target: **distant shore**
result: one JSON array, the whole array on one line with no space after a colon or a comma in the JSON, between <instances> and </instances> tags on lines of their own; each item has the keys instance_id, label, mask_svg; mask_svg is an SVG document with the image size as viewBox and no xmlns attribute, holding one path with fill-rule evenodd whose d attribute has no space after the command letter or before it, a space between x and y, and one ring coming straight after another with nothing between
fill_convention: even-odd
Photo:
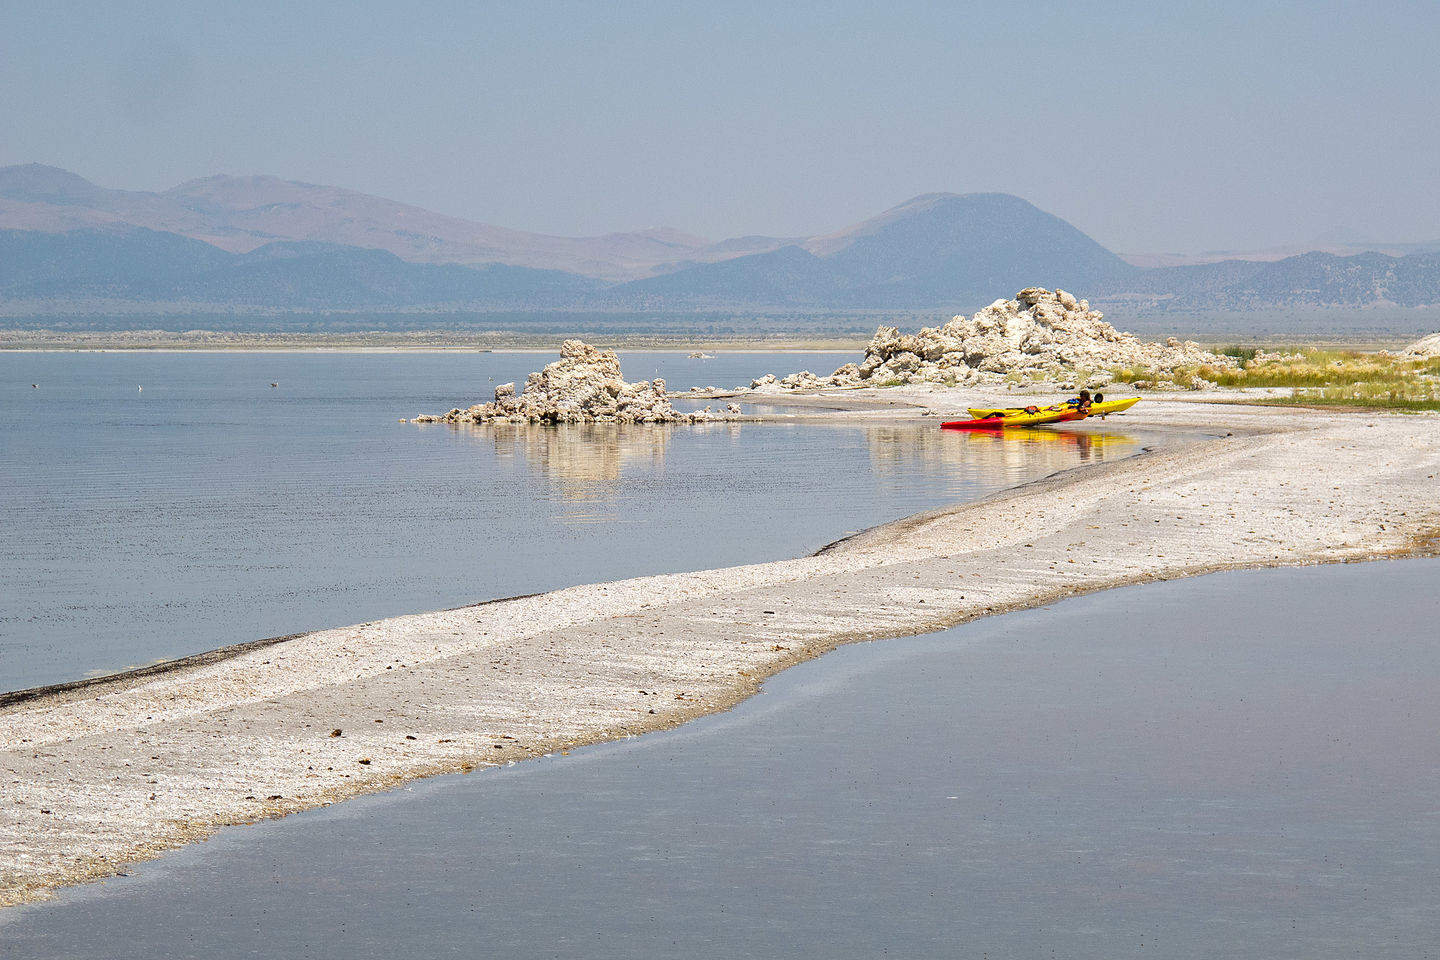
<instances>
[{"instance_id":1,"label":"distant shore","mask_svg":"<svg viewBox=\"0 0 1440 960\"><path fill-rule=\"evenodd\" d=\"M529 352L556 350L567 336L530 334L396 333L352 334L231 333L204 331L173 333L162 331L113 331L89 333L12 330L0 330L0 351L15 351L294 352ZM742 338L627 335L609 336L602 333L586 336L588 341L601 348L632 350L694 351L699 349L754 352L823 351L860 352L868 337L803 338L786 336Z\"/></svg>"},{"instance_id":2,"label":"distant shore","mask_svg":"<svg viewBox=\"0 0 1440 960\"><path fill-rule=\"evenodd\" d=\"M254 333L199 330L184 332L151 330L94 332L0 329L0 352L36 351L187 352L551 352L574 332L551 334L506 332L466 333L455 332L295 333ZM584 340L600 348L635 351L822 352L832 351L860 354L870 339L869 334L820 336L786 335L736 337L697 335L608 334L601 331L583 333ZM1411 333L1342 335L1331 332L1318 335L1272 333L1257 337L1238 337L1226 335L1189 337L1213 348L1237 345L1266 347L1309 346L1325 349L1381 350L1401 348L1416 338Z\"/></svg>"},{"instance_id":3,"label":"distant shore","mask_svg":"<svg viewBox=\"0 0 1440 960\"><path fill-rule=\"evenodd\" d=\"M441 773L467 772L679 724L753 695L766 676L843 644L934 631L960 622L1113 587L1229 569L1440 554L1440 509L1433 497L1440 466L1440 416L1272 408L1179 398L1148 398L1118 422L1177 432L1176 443L1129 459L1082 466L974 503L934 511L863 532L807 558L587 585L534 596L305 634L225 658L46 694L0 708L0 763L14 800L0 809L0 906L40 899L57 887L96 879L232 824L296 812ZM869 392L878 407L863 416L938 421L1001 399L981 392L914 387ZM862 414L834 412L836 422Z\"/></svg>"}]
</instances>

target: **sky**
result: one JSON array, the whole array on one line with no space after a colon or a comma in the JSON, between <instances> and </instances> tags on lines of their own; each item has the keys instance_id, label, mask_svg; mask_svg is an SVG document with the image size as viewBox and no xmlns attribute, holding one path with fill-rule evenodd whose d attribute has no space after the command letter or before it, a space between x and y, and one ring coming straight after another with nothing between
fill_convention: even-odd
<instances>
[{"instance_id":1,"label":"sky","mask_svg":"<svg viewBox=\"0 0 1440 960\"><path fill-rule=\"evenodd\" d=\"M666 226L711 239L748 235L800 237L834 232L925 192L1017 194L1121 253L1196 253L1343 240L1392 243L1440 240L1440 4L1433 2L1015 2L634 2L527 0L495 2L232 0L5 0L0 5L0 165L45 162L114 189L162 190L205 175L264 175L335 185L486 223L547 234L582 236Z\"/></svg>"}]
</instances>

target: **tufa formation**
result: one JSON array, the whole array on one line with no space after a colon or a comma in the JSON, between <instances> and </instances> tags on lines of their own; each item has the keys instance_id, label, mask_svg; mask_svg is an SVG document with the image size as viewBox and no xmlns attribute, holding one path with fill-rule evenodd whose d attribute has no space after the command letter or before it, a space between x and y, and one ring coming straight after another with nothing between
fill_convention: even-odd
<instances>
[{"instance_id":1,"label":"tufa formation","mask_svg":"<svg viewBox=\"0 0 1440 960\"><path fill-rule=\"evenodd\" d=\"M561 359L528 376L523 392L517 396L513 382L496 387L493 402L474 405L465 410L457 408L442 416L420 415L410 422L484 423L488 422L555 423L609 422L622 423L690 423L737 419L741 409L733 403L720 413L706 409L690 413L676 411L667 398L664 379L631 383L624 381L615 351L598 349L579 340L566 340L561 347Z\"/></svg>"},{"instance_id":2,"label":"tufa formation","mask_svg":"<svg viewBox=\"0 0 1440 960\"><path fill-rule=\"evenodd\" d=\"M1011 300L999 300L970 317L957 316L939 328L922 328L918 334L901 334L896 327L880 326L859 363L845 364L827 379L804 371L779 380L756 381L752 386L761 387L773 383L783 388L802 388L935 382L970 385L997 382L1010 378L1056 381L1082 380L1085 386L1103 386L1112 381L1108 371L1118 368L1142 369L1159 381L1173 380L1179 368L1231 368L1238 363L1232 358L1207 352L1194 342L1171 339L1165 344L1149 343L1117 330L1103 319L1103 315L1065 291L1028 287ZM1214 384L1192 375L1181 385L1196 389Z\"/></svg>"}]
</instances>

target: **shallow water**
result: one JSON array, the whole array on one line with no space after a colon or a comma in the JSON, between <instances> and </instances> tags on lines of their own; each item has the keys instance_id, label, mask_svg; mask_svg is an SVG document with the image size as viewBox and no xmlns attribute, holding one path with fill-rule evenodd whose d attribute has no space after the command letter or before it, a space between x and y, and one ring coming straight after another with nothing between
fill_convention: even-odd
<instances>
[{"instance_id":1,"label":"shallow water","mask_svg":"<svg viewBox=\"0 0 1440 960\"><path fill-rule=\"evenodd\" d=\"M549 427L416 425L396 421L488 398L497 382L518 381L554 358L553 354L0 353L0 691L57 682L266 637L604 580L801 556L855 531L936 506L968 500L1081 463L1130 455L1155 438L1112 419L1101 434L1059 431L1001 438L939 431L937 425L820 427L773 422L746 425ZM765 373L833 369L849 357L835 354L729 354L701 362L676 354L626 353L621 358L627 379L666 377L672 389L743 384Z\"/></svg>"},{"instance_id":2,"label":"shallow water","mask_svg":"<svg viewBox=\"0 0 1440 960\"><path fill-rule=\"evenodd\" d=\"M103 883L64 892L56 902L0 913L0 955L21 957L486 956L513 958L711 957L1296 958L1436 956L1440 943L1433 907L1440 899L1440 700L1433 695L1440 664L1440 561L1424 560L1222 574L1103 593L918 637L847 647L786 672L737 709L676 730L466 777L449 777L252 827L236 828Z\"/></svg>"}]
</instances>

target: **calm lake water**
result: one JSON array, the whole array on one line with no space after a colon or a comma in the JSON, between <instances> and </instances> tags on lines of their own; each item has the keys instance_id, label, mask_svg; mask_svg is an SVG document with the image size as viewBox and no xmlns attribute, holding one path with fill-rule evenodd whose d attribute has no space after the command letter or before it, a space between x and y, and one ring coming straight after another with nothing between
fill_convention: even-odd
<instances>
[{"instance_id":1,"label":"calm lake water","mask_svg":"<svg viewBox=\"0 0 1440 960\"><path fill-rule=\"evenodd\" d=\"M1440 737L1440 641L1440 561L1420 560L1224 574L1113 591L935 633L844 648L784 673L735 710L670 731L465 777L444 778L220 835L43 905L0 912L0 956L154 958L471 956L530 958L1041 958L1406 958L1440 955Z\"/></svg>"},{"instance_id":2,"label":"calm lake water","mask_svg":"<svg viewBox=\"0 0 1440 960\"><path fill-rule=\"evenodd\" d=\"M929 508L971 499L1084 462L1130 455L1157 439L1114 419L1098 434L1038 431L1001 438L939 431L938 425L824 427L770 422L752 425L551 427L414 425L397 420L489 399L497 382L522 381L556 354L0 353L0 689L10 690L79 678L246 641L596 581L805 555L849 533ZM627 352L620 357L628 380L665 376L672 389L745 384L764 373L829 372L852 356L839 354L727 354L703 362L678 354Z\"/></svg>"}]
</instances>

